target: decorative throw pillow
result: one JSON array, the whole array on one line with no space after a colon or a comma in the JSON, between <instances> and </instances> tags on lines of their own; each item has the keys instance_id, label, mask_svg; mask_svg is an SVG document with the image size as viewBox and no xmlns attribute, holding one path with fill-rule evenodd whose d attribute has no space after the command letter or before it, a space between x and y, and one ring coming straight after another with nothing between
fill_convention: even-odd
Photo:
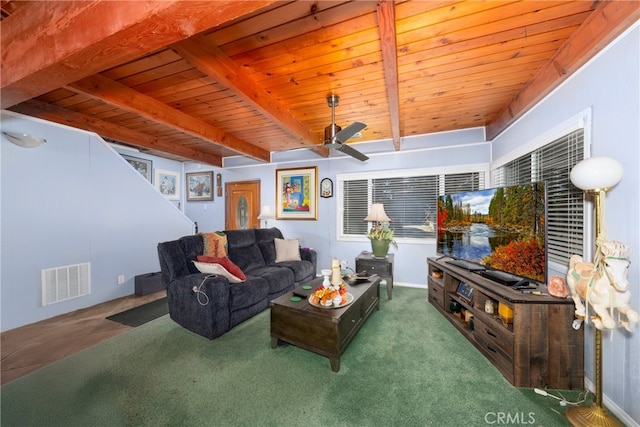
<instances>
[{"instance_id":1,"label":"decorative throw pillow","mask_svg":"<svg viewBox=\"0 0 640 427\"><path fill-rule=\"evenodd\" d=\"M238 283L245 281L241 279L232 274L228 271L221 265L216 263L206 263L195 261L194 260L194 264L199 271L206 274L214 274L222 276L227 278L230 283Z\"/></svg>"},{"instance_id":2,"label":"decorative throw pillow","mask_svg":"<svg viewBox=\"0 0 640 427\"><path fill-rule=\"evenodd\" d=\"M203 233L202 235L204 247L204 255L216 257L227 257L227 249L228 243L226 234L223 232L214 232L212 233Z\"/></svg>"},{"instance_id":3,"label":"decorative throw pillow","mask_svg":"<svg viewBox=\"0 0 640 427\"><path fill-rule=\"evenodd\" d=\"M300 253L299 248L299 239L284 239L274 238L276 257L275 262L294 261L301 261Z\"/></svg>"},{"instance_id":4,"label":"decorative throw pillow","mask_svg":"<svg viewBox=\"0 0 640 427\"><path fill-rule=\"evenodd\" d=\"M212 263L219 264L222 266L230 273L244 281L246 280L246 276L240 268L227 257L222 257L220 258L202 255L197 256L197 261L205 263Z\"/></svg>"}]
</instances>

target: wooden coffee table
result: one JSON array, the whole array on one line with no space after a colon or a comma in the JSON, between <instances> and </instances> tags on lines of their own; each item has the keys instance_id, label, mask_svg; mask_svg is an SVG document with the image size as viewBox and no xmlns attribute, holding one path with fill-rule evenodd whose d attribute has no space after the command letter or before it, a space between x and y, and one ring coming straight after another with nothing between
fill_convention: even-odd
<instances>
[{"instance_id":1,"label":"wooden coffee table","mask_svg":"<svg viewBox=\"0 0 640 427\"><path fill-rule=\"evenodd\" d=\"M354 296L353 302L342 308L321 308L313 306L305 299L296 302L290 300L295 295L291 291L271 301L271 347L275 349L280 341L286 342L329 358L332 371L338 372L340 368L340 357L374 309L379 310L379 292L380 276L373 276L370 280L352 285L346 285L347 291ZM308 284L314 289L322 283L322 278L318 278Z\"/></svg>"}]
</instances>

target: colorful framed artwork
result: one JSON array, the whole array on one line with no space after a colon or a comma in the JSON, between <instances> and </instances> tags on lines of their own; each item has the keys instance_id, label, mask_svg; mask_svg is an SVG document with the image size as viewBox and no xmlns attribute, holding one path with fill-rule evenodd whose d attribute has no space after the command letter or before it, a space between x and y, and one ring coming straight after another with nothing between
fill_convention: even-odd
<instances>
[{"instance_id":1,"label":"colorful framed artwork","mask_svg":"<svg viewBox=\"0 0 640 427\"><path fill-rule=\"evenodd\" d=\"M206 172L188 173L186 175L186 181L187 201L213 201L213 171Z\"/></svg>"},{"instance_id":2,"label":"colorful framed artwork","mask_svg":"<svg viewBox=\"0 0 640 427\"><path fill-rule=\"evenodd\" d=\"M158 169L155 169L155 185L156 189L168 199L171 200L180 200L180 178L178 173L176 172Z\"/></svg>"},{"instance_id":3,"label":"colorful framed artwork","mask_svg":"<svg viewBox=\"0 0 640 427\"><path fill-rule=\"evenodd\" d=\"M150 182L152 182L152 161L150 160L135 157L123 154L120 155L136 170L144 177Z\"/></svg>"},{"instance_id":4,"label":"colorful framed artwork","mask_svg":"<svg viewBox=\"0 0 640 427\"><path fill-rule=\"evenodd\" d=\"M317 220L317 167L310 167L306 168L276 169L276 219L309 220Z\"/></svg>"}]
</instances>

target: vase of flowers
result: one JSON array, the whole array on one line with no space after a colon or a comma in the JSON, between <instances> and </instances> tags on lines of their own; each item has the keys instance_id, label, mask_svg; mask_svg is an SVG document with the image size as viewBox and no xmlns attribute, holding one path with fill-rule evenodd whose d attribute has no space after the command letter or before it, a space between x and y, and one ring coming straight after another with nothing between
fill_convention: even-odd
<instances>
[{"instance_id":1,"label":"vase of flowers","mask_svg":"<svg viewBox=\"0 0 640 427\"><path fill-rule=\"evenodd\" d=\"M397 243L394 239L394 230L390 228L388 222L376 222L366 235L371 241L373 256L377 258L385 258L388 252L389 246L392 245L397 249L398 248Z\"/></svg>"}]
</instances>

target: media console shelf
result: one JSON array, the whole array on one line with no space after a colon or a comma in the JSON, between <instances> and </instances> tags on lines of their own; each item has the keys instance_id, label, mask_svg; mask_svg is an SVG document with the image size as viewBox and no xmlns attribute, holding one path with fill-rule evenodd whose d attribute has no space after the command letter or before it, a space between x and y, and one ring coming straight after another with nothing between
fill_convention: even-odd
<instances>
[{"instance_id":1,"label":"media console shelf","mask_svg":"<svg viewBox=\"0 0 640 427\"><path fill-rule=\"evenodd\" d=\"M428 258L428 299L482 354L490 360L513 386L564 389L584 389L583 342L583 330L573 330L574 307L572 299L560 299L545 295L536 295L516 290L459 267L446 263L447 258Z\"/></svg>"}]
</instances>

